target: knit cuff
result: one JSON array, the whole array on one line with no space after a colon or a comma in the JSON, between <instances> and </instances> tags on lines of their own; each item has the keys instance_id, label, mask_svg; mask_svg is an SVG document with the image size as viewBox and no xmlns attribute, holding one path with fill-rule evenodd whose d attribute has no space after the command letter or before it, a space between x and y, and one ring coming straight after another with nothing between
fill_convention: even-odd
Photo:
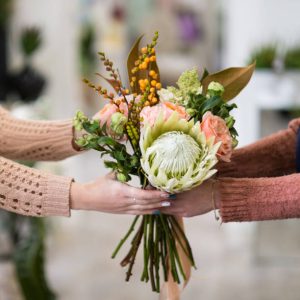
<instances>
[{"instance_id":1,"label":"knit cuff","mask_svg":"<svg viewBox=\"0 0 300 300\"><path fill-rule=\"evenodd\" d=\"M221 197L220 206L220 213L223 223L230 222L237 222L250 221L251 217L247 200L247 183L244 184L242 180L230 178L220 178L219 181L220 193Z\"/></svg>"},{"instance_id":2,"label":"knit cuff","mask_svg":"<svg viewBox=\"0 0 300 300\"><path fill-rule=\"evenodd\" d=\"M53 147L55 147L55 157L56 155L59 161L60 159L75 155L79 153L80 153L79 149L75 149L74 146L74 132L73 127L72 120L67 120L65 121L57 121L53 122L53 126L51 126L51 135L52 137L50 142L53 142Z\"/></svg>"},{"instance_id":3,"label":"knit cuff","mask_svg":"<svg viewBox=\"0 0 300 300\"><path fill-rule=\"evenodd\" d=\"M71 178L53 175L49 175L47 178L46 189L46 193L45 198L42 205L43 209L42 215L47 216L61 216L70 217L70 190L73 179Z\"/></svg>"}]
</instances>

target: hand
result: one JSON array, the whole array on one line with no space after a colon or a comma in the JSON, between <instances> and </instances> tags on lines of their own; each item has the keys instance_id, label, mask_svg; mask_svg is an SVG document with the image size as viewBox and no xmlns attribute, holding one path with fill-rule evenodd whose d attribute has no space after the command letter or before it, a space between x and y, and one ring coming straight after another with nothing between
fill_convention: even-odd
<instances>
[{"instance_id":1,"label":"hand","mask_svg":"<svg viewBox=\"0 0 300 300\"><path fill-rule=\"evenodd\" d=\"M90 210L118 214L130 214L135 215L148 214L152 214L154 211L170 205L170 201L168 200L169 194L156 190L144 190L137 188L116 181L113 173L100 178L93 182L84 184L76 183L72 183L71 190L71 208L77 210Z\"/></svg>"},{"instance_id":2,"label":"hand","mask_svg":"<svg viewBox=\"0 0 300 300\"><path fill-rule=\"evenodd\" d=\"M213 210L214 206L212 196L214 196L215 208L219 208L219 190L218 181L208 180L203 183L199 186L189 191L178 194L176 194L176 198L172 202L170 207L161 209L162 213L175 215L183 217L191 217L207 213ZM212 188L214 188L214 192L212 195Z\"/></svg>"}]
</instances>

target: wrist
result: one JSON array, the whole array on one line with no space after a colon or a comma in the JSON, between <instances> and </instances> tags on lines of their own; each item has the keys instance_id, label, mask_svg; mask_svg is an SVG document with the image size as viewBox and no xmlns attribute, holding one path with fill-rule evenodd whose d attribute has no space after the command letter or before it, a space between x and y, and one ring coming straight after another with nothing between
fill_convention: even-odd
<instances>
[{"instance_id":1,"label":"wrist","mask_svg":"<svg viewBox=\"0 0 300 300\"><path fill-rule=\"evenodd\" d=\"M84 203L83 199L85 198L84 195L84 185L79 183L74 182L71 184L70 197L70 208L76 210L80 210L84 209Z\"/></svg>"}]
</instances>

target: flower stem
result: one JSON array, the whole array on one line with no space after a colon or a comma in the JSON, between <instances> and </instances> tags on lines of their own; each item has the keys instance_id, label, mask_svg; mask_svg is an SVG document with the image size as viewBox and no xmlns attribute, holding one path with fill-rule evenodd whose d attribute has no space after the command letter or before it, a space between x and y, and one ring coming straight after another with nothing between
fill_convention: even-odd
<instances>
[{"instance_id":1,"label":"flower stem","mask_svg":"<svg viewBox=\"0 0 300 300\"><path fill-rule=\"evenodd\" d=\"M113 253L111 257L111 258L115 258L123 244L124 244L130 235L134 230L135 225L138 220L140 216L136 216L134 219L134 220L131 225L128 231L124 237L119 243Z\"/></svg>"}]
</instances>

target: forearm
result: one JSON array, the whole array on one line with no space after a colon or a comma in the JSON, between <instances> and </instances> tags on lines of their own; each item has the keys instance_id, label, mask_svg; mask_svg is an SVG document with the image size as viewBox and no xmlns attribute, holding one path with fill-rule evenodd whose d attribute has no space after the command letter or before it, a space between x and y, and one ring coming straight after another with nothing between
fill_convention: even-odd
<instances>
[{"instance_id":1,"label":"forearm","mask_svg":"<svg viewBox=\"0 0 300 300\"><path fill-rule=\"evenodd\" d=\"M292 175L284 176L273 178L220 178L219 181L218 199L221 217L223 222L235 222L252 221L271 220L293 218L300 218L300 174L294 174Z\"/></svg>"},{"instance_id":2,"label":"forearm","mask_svg":"<svg viewBox=\"0 0 300 300\"><path fill-rule=\"evenodd\" d=\"M65 177L48 174L44 172L35 169L29 168L11 161L0 157L0 209L2 209L24 215L40 217L45 216L70 216L70 192L72 179Z\"/></svg>"},{"instance_id":3,"label":"forearm","mask_svg":"<svg viewBox=\"0 0 300 300\"><path fill-rule=\"evenodd\" d=\"M220 163L217 167L219 171L218 174L219 177L233 177L237 178L254 177L264 177L279 176L295 172L296 134L294 129L290 128L282 131L262 139L255 143L237 150L233 154L232 159L230 163Z\"/></svg>"},{"instance_id":4,"label":"forearm","mask_svg":"<svg viewBox=\"0 0 300 300\"><path fill-rule=\"evenodd\" d=\"M33 161L60 160L79 153L74 147L73 138L73 128L71 120L61 121L28 121L16 119L10 115L4 109L0 108L0 136L1 140L0 155L12 159L19 159Z\"/></svg>"}]
</instances>

